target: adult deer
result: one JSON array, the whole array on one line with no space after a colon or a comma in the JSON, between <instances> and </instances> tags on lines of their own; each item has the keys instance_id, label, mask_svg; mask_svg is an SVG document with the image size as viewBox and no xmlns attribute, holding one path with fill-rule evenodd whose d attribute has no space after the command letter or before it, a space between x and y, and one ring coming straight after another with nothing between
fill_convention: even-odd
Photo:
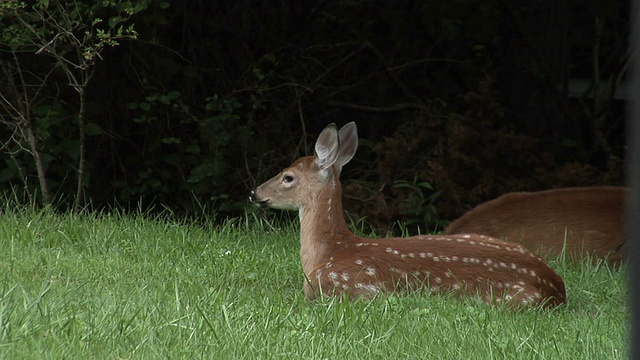
<instances>
[{"instance_id":1,"label":"adult deer","mask_svg":"<svg viewBox=\"0 0 640 360\"><path fill-rule=\"evenodd\" d=\"M461 295L478 295L486 303L506 303L518 307L539 305L548 307L560 305L566 301L564 281L544 261L518 244L504 242L484 236L467 234L451 236L419 236L407 238L366 239L354 235L347 226L343 214L339 175L343 166L354 156L358 143L356 123L349 123L338 132L334 124L327 126L321 133L315 145L315 156L302 157L280 173L251 192L250 201L260 206L289 210L298 210L301 224L301 260L306 279L304 291L307 298L312 299L321 294L348 298L371 297L377 294L425 289L434 293L451 292Z\"/></svg>"},{"instance_id":2,"label":"adult deer","mask_svg":"<svg viewBox=\"0 0 640 360\"><path fill-rule=\"evenodd\" d=\"M445 234L466 233L472 232L516 242L540 254L556 256L564 252L569 260L580 261L588 257L595 261L603 261L612 266L625 262L628 255L625 241L623 220L624 216L624 200L627 190L622 187L583 187L581 188L564 188L535 192L508 193L478 206L451 223L445 230Z\"/></svg>"}]
</instances>

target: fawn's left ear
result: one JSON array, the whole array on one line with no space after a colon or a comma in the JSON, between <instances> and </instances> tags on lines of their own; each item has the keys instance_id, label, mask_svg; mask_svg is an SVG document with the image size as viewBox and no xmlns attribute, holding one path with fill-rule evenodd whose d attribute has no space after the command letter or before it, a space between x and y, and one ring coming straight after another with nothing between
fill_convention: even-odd
<instances>
[{"instance_id":1,"label":"fawn's left ear","mask_svg":"<svg viewBox=\"0 0 640 360\"><path fill-rule=\"evenodd\" d=\"M319 166L321 170L325 170L334 164L340 154L340 142L336 125L332 123L327 126L320 134L315 145L315 163Z\"/></svg>"},{"instance_id":2,"label":"fawn's left ear","mask_svg":"<svg viewBox=\"0 0 640 360\"><path fill-rule=\"evenodd\" d=\"M339 153L337 161L335 163L338 168L338 172L340 172L343 166L351 160L355 154L358 146L358 140L357 127L355 122L350 122L342 127L338 132L339 142Z\"/></svg>"}]
</instances>

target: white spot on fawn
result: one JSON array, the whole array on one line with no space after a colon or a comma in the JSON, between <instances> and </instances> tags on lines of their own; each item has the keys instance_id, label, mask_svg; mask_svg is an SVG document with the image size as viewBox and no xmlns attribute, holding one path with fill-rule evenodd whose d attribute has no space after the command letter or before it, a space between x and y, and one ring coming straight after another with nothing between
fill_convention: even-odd
<instances>
[{"instance_id":1,"label":"white spot on fawn","mask_svg":"<svg viewBox=\"0 0 640 360\"><path fill-rule=\"evenodd\" d=\"M357 289L361 289L366 290L372 292L378 292L379 290L379 289L376 285L370 284L357 283L353 286Z\"/></svg>"},{"instance_id":2,"label":"white spot on fawn","mask_svg":"<svg viewBox=\"0 0 640 360\"><path fill-rule=\"evenodd\" d=\"M356 259L355 262L355 264L359 265L363 265L363 261L360 259Z\"/></svg>"},{"instance_id":3,"label":"white spot on fawn","mask_svg":"<svg viewBox=\"0 0 640 360\"><path fill-rule=\"evenodd\" d=\"M365 270L365 273L370 276L375 276L376 272L375 268L370 266L367 266Z\"/></svg>"}]
</instances>

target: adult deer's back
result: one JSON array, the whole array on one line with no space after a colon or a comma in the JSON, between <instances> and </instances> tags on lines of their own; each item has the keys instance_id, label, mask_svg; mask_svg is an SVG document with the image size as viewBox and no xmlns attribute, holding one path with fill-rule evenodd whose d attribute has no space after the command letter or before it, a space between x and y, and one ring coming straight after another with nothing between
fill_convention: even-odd
<instances>
[{"instance_id":1,"label":"adult deer's back","mask_svg":"<svg viewBox=\"0 0 640 360\"><path fill-rule=\"evenodd\" d=\"M315 144L315 156L303 157L251 192L250 200L259 206L298 211L300 219L301 257L303 271L307 280L304 285L305 294L309 300L321 294L332 296L369 297L386 293L410 291L421 289L434 293L451 292L460 295L477 295L487 303L506 303L516 306L554 306L564 303L566 298L564 281L544 261L518 244L508 243L478 235L468 234L449 236L420 236L408 238L392 238L370 239L356 236L348 228L343 215L341 187L339 177L342 168L355 154L358 140L355 123L349 123L338 132L333 123L323 130Z\"/></svg>"},{"instance_id":2,"label":"adult deer's back","mask_svg":"<svg viewBox=\"0 0 640 360\"><path fill-rule=\"evenodd\" d=\"M508 193L478 206L451 223L444 232L449 234L474 232L519 243L536 252L547 255L558 255L564 251L569 259L577 261L589 256L595 261L603 260L611 266L626 261L627 251L623 227L625 188L619 187L584 187L582 188L565 188L536 192Z\"/></svg>"}]
</instances>

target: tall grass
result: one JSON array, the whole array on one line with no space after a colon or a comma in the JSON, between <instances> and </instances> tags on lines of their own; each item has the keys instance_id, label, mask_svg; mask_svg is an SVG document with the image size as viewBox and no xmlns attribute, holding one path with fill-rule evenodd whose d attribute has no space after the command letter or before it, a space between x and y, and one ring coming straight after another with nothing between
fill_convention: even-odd
<instances>
[{"instance_id":1,"label":"tall grass","mask_svg":"<svg viewBox=\"0 0 640 360\"><path fill-rule=\"evenodd\" d=\"M275 227L249 216L219 225L190 223L165 216L124 215L119 213L79 215L17 209L0 214L0 357L7 359L90 358L101 359L192 358L331 359L341 357L364 359L414 358L419 359L618 359L627 357L628 310L625 271L595 266L572 266L556 260L551 264L567 281L569 304L554 310L513 311L468 301L419 294L348 303L330 299L308 302L303 297L298 235L295 224Z\"/></svg>"}]
</instances>

